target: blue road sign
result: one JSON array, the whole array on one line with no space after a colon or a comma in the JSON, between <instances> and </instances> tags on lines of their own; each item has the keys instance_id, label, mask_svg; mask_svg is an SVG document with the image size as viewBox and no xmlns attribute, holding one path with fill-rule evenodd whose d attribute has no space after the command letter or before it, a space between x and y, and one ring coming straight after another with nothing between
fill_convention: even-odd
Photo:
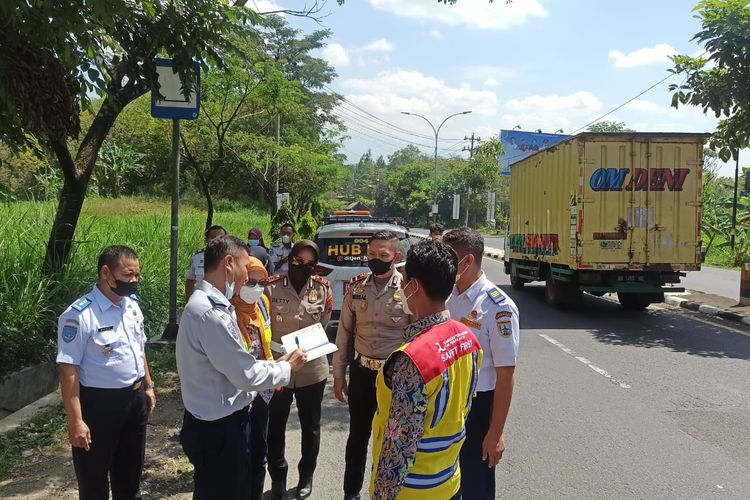
<instances>
[{"instance_id":1,"label":"blue road sign","mask_svg":"<svg viewBox=\"0 0 750 500\"><path fill-rule=\"evenodd\" d=\"M179 75L173 71L173 59L155 59L154 62L156 66L160 88L151 90L151 114L153 118L172 119L181 119L192 120L198 117L200 106L200 67L198 63L193 62L196 74L194 90L187 99L183 96Z\"/></svg>"}]
</instances>

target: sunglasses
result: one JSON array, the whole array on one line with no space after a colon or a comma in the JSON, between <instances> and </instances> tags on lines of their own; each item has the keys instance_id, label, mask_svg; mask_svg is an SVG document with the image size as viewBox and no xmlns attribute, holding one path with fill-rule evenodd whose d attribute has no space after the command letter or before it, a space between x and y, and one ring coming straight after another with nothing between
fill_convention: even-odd
<instances>
[{"instance_id":1,"label":"sunglasses","mask_svg":"<svg viewBox=\"0 0 750 500\"><path fill-rule=\"evenodd\" d=\"M267 283L266 280L262 279L263 280L248 279L246 283L247 286L252 287L258 286L265 287Z\"/></svg>"},{"instance_id":2,"label":"sunglasses","mask_svg":"<svg viewBox=\"0 0 750 500\"><path fill-rule=\"evenodd\" d=\"M303 258L298 256L293 258L292 257L291 261L292 265L299 266L304 266L313 271L315 271L317 267L317 263L313 261L309 262L305 262Z\"/></svg>"}]
</instances>

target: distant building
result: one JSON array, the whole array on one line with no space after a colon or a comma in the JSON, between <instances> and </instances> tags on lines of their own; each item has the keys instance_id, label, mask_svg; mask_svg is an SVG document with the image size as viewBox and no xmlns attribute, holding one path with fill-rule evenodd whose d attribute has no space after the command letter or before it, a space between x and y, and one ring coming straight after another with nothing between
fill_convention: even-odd
<instances>
[{"instance_id":1,"label":"distant building","mask_svg":"<svg viewBox=\"0 0 750 500\"><path fill-rule=\"evenodd\" d=\"M347 205L346 210L351 211L370 211L370 208L358 201L357 201Z\"/></svg>"}]
</instances>

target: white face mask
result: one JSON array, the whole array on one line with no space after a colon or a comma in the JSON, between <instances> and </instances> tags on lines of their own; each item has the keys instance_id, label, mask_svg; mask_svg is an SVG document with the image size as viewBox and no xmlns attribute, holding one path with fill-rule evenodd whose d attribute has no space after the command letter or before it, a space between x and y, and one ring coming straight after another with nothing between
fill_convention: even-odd
<instances>
[{"instance_id":1,"label":"white face mask","mask_svg":"<svg viewBox=\"0 0 750 500\"><path fill-rule=\"evenodd\" d=\"M235 277L234 266L232 269L232 279L231 283L229 282L228 273L225 269L225 296L227 300L231 300L234 296L235 284Z\"/></svg>"},{"instance_id":2,"label":"white face mask","mask_svg":"<svg viewBox=\"0 0 750 500\"><path fill-rule=\"evenodd\" d=\"M406 294L404 289L400 284L398 289L400 294L402 298L402 307L404 312L409 315L414 315L413 311L410 308L408 304L408 299L416 293L416 291L410 295L408 297Z\"/></svg>"},{"instance_id":3,"label":"white face mask","mask_svg":"<svg viewBox=\"0 0 750 500\"><path fill-rule=\"evenodd\" d=\"M461 259L458 263L456 269L456 275L455 282L458 283L463 273L459 272L461 265L464 260L468 258L468 255ZM467 268L468 269L464 269L464 272L469 269Z\"/></svg>"},{"instance_id":4,"label":"white face mask","mask_svg":"<svg viewBox=\"0 0 750 500\"><path fill-rule=\"evenodd\" d=\"M243 286L240 290L240 298L245 302L249 304L256 304L261 297L263 293L263 288L259 285L253 287L247 286Z\"/></svg>"},{"instance_id":5,"label":"white face mask","mask_svg":"<svg viewBox=\"0 0 750 500\"><path fill-rule=\"evenodd\" d=\"M283 244L287 245L291 243L291 236L287 235L282 235L281 239Z\"/></svg>"}]
</instances>

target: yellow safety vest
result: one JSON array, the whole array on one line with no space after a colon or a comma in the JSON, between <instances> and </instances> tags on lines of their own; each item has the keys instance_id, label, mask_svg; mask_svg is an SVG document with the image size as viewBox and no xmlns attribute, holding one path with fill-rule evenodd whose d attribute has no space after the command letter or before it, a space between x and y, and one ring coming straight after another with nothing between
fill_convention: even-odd
<instances>
[{"instance_id":1,"label":"yellow safety vest","mask_svg":"<svg viewBox=\"0 0 750 500\"><path fill-rule=\"evenodd\" d=\"M270 345L272 337L270 307L269 298L264 294L258 303L259 308L263 322L261 330L262 347L264 359L269 360L273 360L273 357Z\"/></svg>"},{"instance_id":2,"label":"yellow safety vest","mask_svg":"<svg viewBox=\"0 0 750 500\"><path fill-rule=\"evenodd\" d=\"M456 321L449 320L420 332L412 341L403 345L396 351L407 355L414 363L426 385L426 391L428 400L424 433L418 445L416 458L405 478L397 499L447 499L459 492L460 484L459 453L465 437L465 422L476 386L482 355L480 344L472 332L464 325ZM378 408L373 421L373 470L371 478L370 493L374 498L374 485L392 399L392 390L385 384L383 370L378 373L376 385Z\"/></svg>"}]
</instances>

